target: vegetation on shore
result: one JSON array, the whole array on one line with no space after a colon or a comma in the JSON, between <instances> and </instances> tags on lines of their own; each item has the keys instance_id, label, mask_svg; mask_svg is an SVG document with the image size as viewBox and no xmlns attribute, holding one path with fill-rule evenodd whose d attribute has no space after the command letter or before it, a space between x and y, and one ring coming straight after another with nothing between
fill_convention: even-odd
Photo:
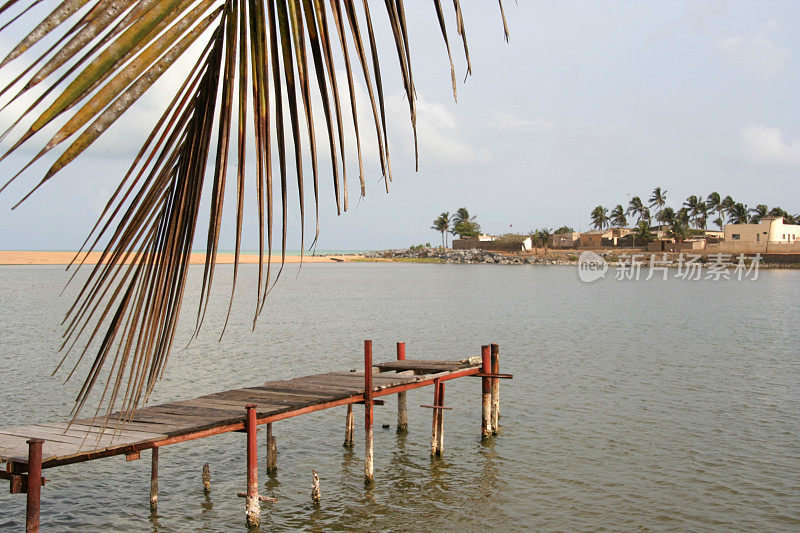
<instances>
[{"instance_id":1,"label":"vegetation on shore","mask_svg":"<svg viewBox=\"0 0 800 533\"><path fill-rule=\"evenodd\" d=\"M627 227L629 223L628 217L636 217L637 224L644 222L649 225L655 221L680 233L692 228L704 231L710 222L721 229L727 224L757 223L767 216L782 217L786 223L793 224L800 223L800 214L792 215L780 207L769 208L766 204L760 204L751 209L745 204L733 200L731 196L722 197L718 192L712 192L704 200L703 196L689 195L678 210L666 206L668 191L656 186L646 205L638 195L629 200L627 208L618 203L610 212L602 204L595 207L590 214L592 225L597 229L604 229L608 227Z\"/></svg>"}]
</instances>

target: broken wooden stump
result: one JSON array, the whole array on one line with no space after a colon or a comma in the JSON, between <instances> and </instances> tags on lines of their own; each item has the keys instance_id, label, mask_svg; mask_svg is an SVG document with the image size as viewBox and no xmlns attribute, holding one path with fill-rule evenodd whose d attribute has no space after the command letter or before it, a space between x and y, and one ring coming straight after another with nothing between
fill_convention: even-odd
<instances>
[{"instance_id":1,"label":"broken wooden stump","mask_svg":"<svg viewBox=\"0 0 800 533\"><path fill-rule=\"evenodd\" d=\"M211 490L211 483L210 468L208 464L204 464L202 468L202 480L205 494L209 494Z\"/></svg>"},{"instance_id":2,"label":"broken wooden stump","mask_svg":"<svg viewBox=\"0 0 800 533\"><path fill-rule=\"evenodd\" d=\"M319 479L318 475L316 470L312 470L312 489L311 496L314 503L318 505L321 499L321 493Z\"/></svg>"}]
</instances>

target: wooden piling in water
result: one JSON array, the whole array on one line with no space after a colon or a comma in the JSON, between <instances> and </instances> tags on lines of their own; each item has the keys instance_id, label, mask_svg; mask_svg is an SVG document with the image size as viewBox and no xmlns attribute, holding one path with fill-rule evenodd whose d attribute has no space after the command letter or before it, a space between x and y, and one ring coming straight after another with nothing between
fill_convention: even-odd
<instances>
[{"instance_id":1,"label":"wooden piling in water","mask_svg":"<svg viewBox=\"0 0 800 533\"><path fill-rule=\"evenodd\" d=\"M437 446L436 455L442 456L443 450L443 440L444 426L443 422L444 418L444 408L445 386L445 382L439 382L438 387L439 391L438 398L438 404L440 408L434 410L439 412L437 421L438 425L437 432Z\"/></svg>"},{"instance_id":2,"label":"wooden piling in water","mask_svg":"<svg viewBox=\"0 0 800 533\"><path fill-rule=\"evenodd\" d=\"M372 375L372 340L364 340L365 370L364 378L365 386L364 398L365 412L365 482L370 484L373 480L373 406Z\"/></svg>"},{"instance_id":3,"label":"wooden piling in water","mask_svg":"<svg viewBox=\"0 0 800 533\"><path fill-rule=\"evenodd\" d=\"M276 438L273 433L272 423L267 423L267 465L266 469L268 474L274 474L277 470L277 447Z\"/></svg>"},{"instance_id":4,"label":"wooden piling in water","mask_svg":"<svg viewBox=\"0 0 800 533\"><path fill-rule=\"evenodd\" d=\"M492 434L491 423L491 387L490 378L485 376L481 377L482 385L482 438L487 438ZM489 345L483 345L481 349L482 367L482 374L491 374L491 358Z\"/></svg>"},{"instance_id":5,"label":"wooden piling in water","mask_svg":"<svg viewBox=\"0 0 800 533\"><path fill-rule=\"evenodd\" d=\"M397 394L398 407L397 422L397 432L400 433L407 432L408 428L407 407L407 396L405 390ZM397 360L400 361L405 360L405 342L397 342Z\"/></svg>"},{"instance_id":6,"label":"wooden piling in water","mask_svg":"<svg viewBox=\"0 0 800 533\"><path fill-rule=\"evenodd\" d=\"M494 435L498 434L499 428L500 391L499 378L493 377L491 380L491 430ZM491 369L491 373L495 375L499 375L499 345L493 342L490 349Z\"/></svg>"},{"instance_id":7,"label":"wooden piling in water","mask_svg":"<svg viewBox=\"0 0 800 533\"><path fill-rule=\"evenodd\" d=\"M312 470L312 491L311 493L312 499L315 504L319 504L321 500L321 493L319 479L318 475L316 470Z\"/></svg>"},{"instance_id":8,"label":"wooden piling in water","mask_svg":"<svg viewBox=\"0 0 800 533\"><path fill-rule=\"evenodd\" d=\"M151 451L151 463L150 486L150 493L149 504L151 512L156 512L158 503L158 493L159 489L158 484L158 466L159 448L154 446Z\"/></svg>"},{"instance_id":9,"label":"wooden piling in water","mask_svg":"<svg viewBox=\"0 0 800 533\"><path fill-rule=\"evenodd\" d=\"M84 431L91 430L94 419L77 420L73 429L64 429L65 442L55 442L59 454L41 445L41 439L48 439L59 426L39 425L0 431L0 458L8 463L7 468L0 470L0 480L9 480L11 493L29 492L26 525L29 531L37 531L41 488L46 481L40 476L43 469L124 454L128 460L138 459L142 450L151 450L151 491L153 507L157 506L157 459L159 447L236 431L247 433L247 491L239 494L247 500L246 512L248 524L255 525L259 522L260 503L275 500L258 495L256 424L266 424L273 451L267 450L268 467L272 467L276 440L271 434L270 423L343 405L349 406L345 446L352 445L354 428L353 404L365 404L365 478L368 483L373 479L374 468L373 445L373 406L383 404L383 397L433 385L438 393L432 406L423 406L437 410L433 427L432 452L441 454L443 449L443 417L444 387L445 381L470 376L481 377L484 386L483 407L484 428L491 430L491 384L493 379L510 379L511 375L497 373L498 363L492 368L491 346L483 347L481 359L469 358L458 361L404 360L404 345L398 342L398 360L375 363L373 368L371 341L365 341L364 378L348 372L332 372L268 382L260 386L235 389L180 402L173 402L138 410L132 422L137 428L123 432L102 448L86 450L81 446ZM230 417L231 406L247 404L247 417ZM204 489L210 490L210 474L206 465L203 473ZM170 428L170 434L155 433L161 425ZM404 409L399 401L398 422ZM255 403L262 405L257 413ZM112 420L119 420L117 412Z\"/></svg>"},{"instance_id":10,"label":"wooden piling in water","mask_svg":"<svg viewBox=\"0 0 800 533\"><path fill-rule=\"evenodd\" d=\"M246 447L247 459L247 481L246 504L246 524L251 527L255 527L259 525L260 521L260 505L258 495L257 449L257 436L256 405L246 405L247 414L246 425L247 443Z\"/></svg>"},{"instance_id":11,"label":"wooden piling in water","mask_svg":"<svg viewBox=\"0 0 800 533\"><path fill-rule=\"evenodd\" d=\"M438 444L439 440L438 436L439 424L439 418L441 414L441 409L436 408L441 405L439 396L440 392L439 384L439 380L434 380L434 395L432 407L432 424L431 447L431 456L435 456L438 455Z\"/></svg>"},{"instance_id":12,"label":"wooden piling in water","mask_svg":"<svg viewBox=\"0 0 800 533\"><path fill-rule=\"evenodd\" d=\"M40 509L41 483L42 473L42 448L44 441L38 438L26 440L28 447L28 464L26 514L26 533L39 533Z\"/></svg>"},{"instance_id":13,"label":"wooden piling in water","mask_svg":"<svg viewBox=\"0 0 800 533\"><path fill-rule=\"evenodd\" d=\"M211 483L210 468L208 464L204 464L202 468L202 480L205 494L209 494L211 490Z\"/></svg>"},{"instance_id":14,"label":"wooden piling in water","mask_svg":"<svg viewBox=\"0 0 800 533\"><path fill-rule=\"evenodd\" d=\"M347 448L353 448L354 428L354 415L353 408L352 404L348 404L346 408L347 409L346 420L346 425L345 438L343 446Z\"/></svg>"}]
</instances>

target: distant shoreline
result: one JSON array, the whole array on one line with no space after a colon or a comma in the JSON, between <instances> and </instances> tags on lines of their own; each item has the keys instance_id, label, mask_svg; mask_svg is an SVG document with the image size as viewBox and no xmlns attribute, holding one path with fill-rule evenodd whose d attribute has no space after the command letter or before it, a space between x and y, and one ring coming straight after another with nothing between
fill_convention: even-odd
<instances>
[{"instance_id":1,"label":"distant shoreline","mask_svg":"<svg viewBox=\"0 0 800 533\"><path fill-rule=\"evenodd\" d=\"M11 266L18 266L29 265L33 266L60 265L69 265L77 253L73 251L0 251L0 265ZM353 254L349 253L337 254L313 255L307 253L302 256L302 263L330 263L360 261L364 261L364 256L360 254ZM102 256L101 252L92 252L88 254L82 253L80 258L85 258L84 264L96 265ZM241 253L240 258L240 264L258 264L258 253ZM216 259L217 264L234 264L234 253L219 253ZM204 252L192 252L190 258L190 264L204 264L206 255ZM301 258L300 254L286 255L285 263L301 263ZM281 263L281 254L272 252L271 263ZM264 255L265 263L268 257Z\"/></svg>"}]
</instances>

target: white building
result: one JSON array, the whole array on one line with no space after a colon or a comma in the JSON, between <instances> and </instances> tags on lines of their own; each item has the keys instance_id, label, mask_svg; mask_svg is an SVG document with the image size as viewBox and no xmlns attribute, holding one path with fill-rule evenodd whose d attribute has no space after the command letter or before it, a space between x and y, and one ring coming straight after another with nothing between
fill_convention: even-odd
<instances>
[{"instance_id":1,"label":"white building","mask_svg":"<svg viewBox=\"0 0 800 533\"><path fill-rule=\"evenodd\" d=\"M790 224L784 223L783 217L765 217L757 224L729 224L724 227L724 236L725 242L771 243L793 243L800 242L800 225Z\"/></svg>"}]
</instances>

